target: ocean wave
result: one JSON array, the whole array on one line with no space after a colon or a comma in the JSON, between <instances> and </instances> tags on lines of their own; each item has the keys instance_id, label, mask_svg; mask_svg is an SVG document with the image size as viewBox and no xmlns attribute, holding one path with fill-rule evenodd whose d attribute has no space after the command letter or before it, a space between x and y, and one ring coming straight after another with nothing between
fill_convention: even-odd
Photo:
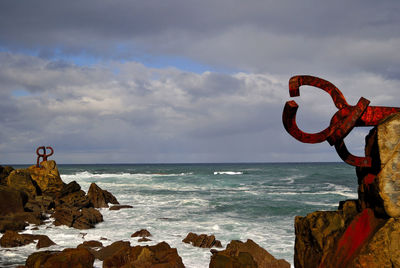
<instances>
[{"instance_id":1,"label":"ocean wave","mask_svg":"<svg viewBox=\"0 0 400 268\"><path fill-rule=\"evenodd\" d=\"M214 171L214 173L212 174L217 175L242 175L243 173L244 172L228 171Z\"/></svg>"},{"instance_id":2,"label":"ocean wave","mask_svg":"<svg viewBox=\"0 0 400 268\"><path fill-rule=\"evenodd\" d=\"M95 178L98 179L119 178L150 178L164 176L180 176L193 175L193 173L192 172L184 173L170 173L172 174L164 173L91 173L87 171L82 171L84 172L78 172L74 174L67 174L61 175L61 178L64 180L70 181L74 180Z\"/></svg>"}]
</instances>

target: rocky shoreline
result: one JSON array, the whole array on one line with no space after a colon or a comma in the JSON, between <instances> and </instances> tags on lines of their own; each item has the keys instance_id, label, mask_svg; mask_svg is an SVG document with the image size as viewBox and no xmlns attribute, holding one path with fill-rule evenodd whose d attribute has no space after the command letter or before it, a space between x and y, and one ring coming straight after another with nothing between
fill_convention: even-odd
<instances>
[{"instance_id":1,"label":"rocky shoreline","mask_svg":"<svg viewBox=\"0 0 400 268\"><path fill-rule=\"evenodd\" d=\"M86 241L74 248L66 248L62 250L45 250L56 244L46 235L23 234L18 232L24 230L30 223L37 227L50 220L55 227L61 225L81 230L93 228L99 223L105 220L98 208L107 208L111 210L130 209L132 205L121 205L113 194L93 183L91 184L87 193L83 191L78 183L74 181L67 184L62 181L55 160L48 160L40 163L40 167L34 166L24 169L14 169L10 167L0 167L0 232L4 234L0 239L0 247L9 248L35 243L37 251L30 255L26 260L25 265L19 267L92 267L95 261L102 261L104 267L185 267L176 248L172 248L165 241L151 246L131 245L129 241L117 241L107 246L103 246L102 242L92 240ZM231 241L224 250L219 251L214 248L222 248L221 242L212 235L188 233L182 243L190 244L194 247L210 248L212 255L210 260L209 267L290 267L289 263L284 260L277 260L264 249L251 240L244 243L240 241ZM151 242L151 234L144 229L133 233L130 237L138 237L138 243L145 242Z\"/></svg>"}]
</instances>

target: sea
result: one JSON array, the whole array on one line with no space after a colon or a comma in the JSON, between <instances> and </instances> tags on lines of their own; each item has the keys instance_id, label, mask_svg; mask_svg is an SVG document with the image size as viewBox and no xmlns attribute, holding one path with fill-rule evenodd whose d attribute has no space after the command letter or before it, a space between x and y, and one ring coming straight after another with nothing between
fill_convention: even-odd
<instances>
[{"instance_id":1,"label":"sea","mask_svg":"<svg viewBox=\"0 0 400 268\"><path fill-rule=\"evenodd\" d=\"M37 234L45 234L58 245L40 250L61 250L65 248L74 247L87 240L99 240L106 246L118 240L130 241L131 245L152 245L164 241L172 247L176 248L186 267L199 268L208 267L211 255L210 249L198 248L182 242L188 233L215 235L216 239L220 240L224 248L232 240L244 241L251 239L278 259L286 259L293 267L294 244L295 240L294 223L295 216L305 216L309 213L320 210L336 210L340 200L357 199L357 180L354 168L344 163L224 163L220 164L120 164L58 165L62 180L66 183L77 181L85 192L93 182L103 189L112 193L122 205L130 205L134 207L115 211L104 208L100 209L104 222L97 224L95 228L86 230L79 230L62 226L55 227L50 219L36 231L33 225L28 226L22 233ZM27 257L36 250L35 243L21 247L6 249L0 247L0 267L11 267L24 264ZM147 229L152 235L149 242L138 242L138 238L132 238L131 234L141 229ZM102 267L102 262L96 259L94 267Z\"/></svg>"}]
</instances>

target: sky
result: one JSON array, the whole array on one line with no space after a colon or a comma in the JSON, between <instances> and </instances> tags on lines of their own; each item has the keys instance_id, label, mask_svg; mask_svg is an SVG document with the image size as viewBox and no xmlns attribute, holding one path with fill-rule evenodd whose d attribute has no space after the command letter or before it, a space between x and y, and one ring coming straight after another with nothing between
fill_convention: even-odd
<instances>
[{"instance_id":1,"label":"sky","mask_svg":"<svg viewBox=\"0 0 400 268\"><path fill-rule=\"evenodd\" d=\"M329 95L316 87L302 87L300 97L289 98L288 81L294 75L313 75L330 81L340 89L349 104L355 105L361 96L370 99L371 105L400 106L400 16L400 2L396 0L381 1L369 0L339 1L201 0L150 0L146 1L98 0L66 1L45 0L33 1L1 0L0 9L0 164L32 164L36 162L36 147L41 146L53 146L55 153L51 158L62 164L75 163L174 163L201 162L274 162L340 161L334 149L326 142L318 144L305 144L296 140L285 131L282 122L282 112L285 102L292 99L299 104L297 120L300 129L309 132L318 132L327 127L332 116L337 111ZM362 156L365 136L369 129L357 128L344 140L353 154Z\"/></svg>"}]
</instances>

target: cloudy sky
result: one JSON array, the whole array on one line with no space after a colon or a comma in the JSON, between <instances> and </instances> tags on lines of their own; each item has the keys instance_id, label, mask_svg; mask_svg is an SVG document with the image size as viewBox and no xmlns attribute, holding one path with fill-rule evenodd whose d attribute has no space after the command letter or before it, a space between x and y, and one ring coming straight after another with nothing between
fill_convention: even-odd
<instances>
[{"instance_id":1,"label":"cloudy sky","mask_svg":"<svg viewBox=\"0 0 400 268\"><path fill-rule=\"evenodd\" d=\"M51 146L55 149L54 159L59 163L151 163L180 162L248 162L339 161L335 151L327 142L315 145L300 143L285 132L281 121L283 105L290 99L287 85L290 77L297 74L310 74L329 80L341 90L350 104L356 104L361 95L371 101L371 105L400 106L400 2L396 0L321 1L317 0L294 1L240 0L169 0L127 1L113 0L53 1L29 1L1 0L0 9L0 164L34 163L36 159L35 148L42 145ZM305 87L296 101L299 105L298 122L301 129L310 132L318 132L326 127L335 110L329 95L315 88ZM345 139L349 149L355 154L362 154L366 130L358 129Z\"/></svg>"}]
</instances>

